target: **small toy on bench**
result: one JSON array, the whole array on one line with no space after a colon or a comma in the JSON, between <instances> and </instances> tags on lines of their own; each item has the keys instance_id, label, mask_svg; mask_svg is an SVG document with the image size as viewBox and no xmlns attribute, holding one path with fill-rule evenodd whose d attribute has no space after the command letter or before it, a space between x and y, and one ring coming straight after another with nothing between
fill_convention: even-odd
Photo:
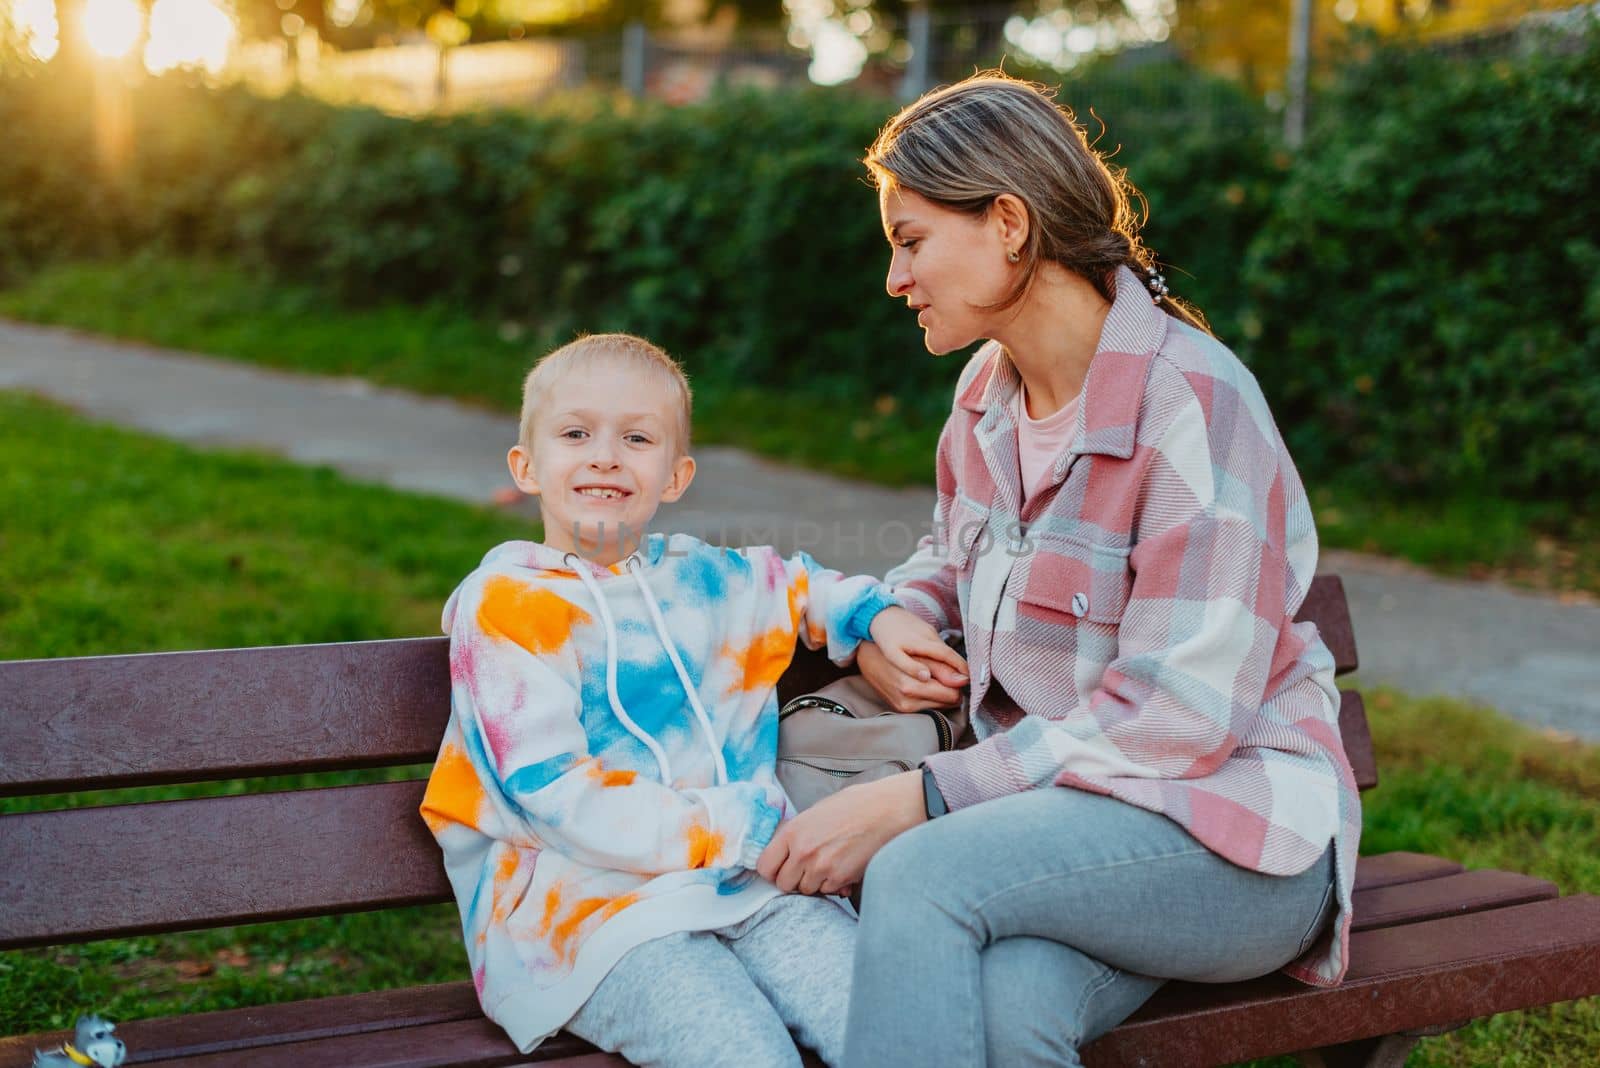
<instances>
[{"instance_id":1,"label":"small toy on bench","mask_svg":"<svg viewBox=\"0 0 1600 1068\"><path fill-rule=\"evenodd\" d=\"M96 1014L81 1015L76 1021L74 1039L53 1051L36 1050L31 1068L74 1068L78 1066L98 1066L102 1068L119 1068L127 1057L125 1043L114 1035L115 1025Z\"/></svg>"}]
</instances>

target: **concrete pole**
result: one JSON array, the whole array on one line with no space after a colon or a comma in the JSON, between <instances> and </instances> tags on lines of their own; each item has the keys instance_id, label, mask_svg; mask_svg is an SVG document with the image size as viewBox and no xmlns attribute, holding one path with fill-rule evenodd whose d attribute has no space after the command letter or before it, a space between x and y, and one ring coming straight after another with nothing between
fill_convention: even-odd
<instances>
[{"instance_id":1,"label":"concrete pole","mask_svg":"<svg viewBox=\"0 0 1600 1068\"><path fill-rule=\"evenodd\" d=\"M645 95L647 34L646 26L641 21L630 21L624 26L622 44L621 77L623 88L635 98L641 98Z\"/></svg>"},{"instance_id":2,"label":"concrete pole","mask_svg":"<svg viewBox=\"0 0 1600 1068\"><path fill-rule=\"evenodd\" d=\"M1287 95L1284 132L1285 141L1290 148L1297 149L1303 144L1307 119L1312 11L1312 0L1291 0L1292 5L1289 50L1289 65L1286 89Z\"/></svg>"},{"instance_id":3,"label":"concrete pole","mask_svg":"<svg viewBox=\"0 0 1600 1068\"><path fill-rule=\"evenodd\" d=\"M914 0L907 11L907 40L911 47L911 54L900 89L900 97L906 101L914 100L932 87L931 42L931 16L926 0Z\"/></svg>"}]
</instances>

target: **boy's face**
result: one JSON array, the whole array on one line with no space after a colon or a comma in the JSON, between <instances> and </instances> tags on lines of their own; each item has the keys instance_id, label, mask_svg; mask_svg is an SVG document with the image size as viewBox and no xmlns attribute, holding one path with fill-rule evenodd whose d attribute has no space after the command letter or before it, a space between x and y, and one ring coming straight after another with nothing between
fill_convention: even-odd
<instances>
[{"instance_id":1,"label":"boy's face","mask_svg":"<svg viewBox=\"0 0 1600 1068\"><path fill-rule=\"evenodd\" d=\"M695 461L679 452L671 401L646 377L602 364L573 370L552 387L547 402L536 419L531 453L519 444L509 451L508 462L515 482L523 492L540 497L546 544L608 566L633 552L661 503L678 500L692 481Z\"/></svg>"}]
</instances>

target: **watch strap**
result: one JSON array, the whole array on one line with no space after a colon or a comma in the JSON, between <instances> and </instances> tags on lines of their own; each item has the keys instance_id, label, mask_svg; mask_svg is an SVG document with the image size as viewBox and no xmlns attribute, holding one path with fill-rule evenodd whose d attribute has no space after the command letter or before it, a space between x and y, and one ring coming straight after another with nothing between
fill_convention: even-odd
<instances>
[{"instance_id":1,"label":"watch strap","mask_svg":"<svg viewBox=\"0 0 1600 1068\"><path fill-rule=\"evenodd\" d=\"M923 790L926 816L930 820L949 813L948 806L931 768L925 762L921 765L923 774Z\"/></svg>"}]
</instances>

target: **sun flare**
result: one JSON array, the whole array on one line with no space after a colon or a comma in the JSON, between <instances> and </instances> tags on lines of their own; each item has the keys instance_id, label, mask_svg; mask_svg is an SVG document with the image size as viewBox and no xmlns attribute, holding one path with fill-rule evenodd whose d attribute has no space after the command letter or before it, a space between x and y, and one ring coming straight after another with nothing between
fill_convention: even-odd
<instances>
[{"instance_id":1,"label":"sun flare","mask_svg":"<svg viewBox=\"0 0 1600 1068\"><path fill-rule=\"evenodd\" d=\"M211 0L156 0L151 9L149 23L149 40L144 53L145 66L154 74L179 67L201 68L212 74L218 73L225 65L236 34L235 23L228 13Z\"/></svg>"},{"instance_id":2,"label":"sun flare","mask_svg":"<svg viewBox=\"0 0 1600 1068\"><path fill-rule=\"evenodd\" d=\"M139 36L143 19L141 10L135 0L87 0L84 12L84 29L90 48L103 58L116 58L126 55L135 45Z\"/></svg>"},{"instance_id":3,"label":"sun flare","mask_svg":"<svg viewBox=\"0 0 1600 1068\"><path fill-rule=\"evenodd\" d=\"M148 71L157 74L185 66L217 75L227 63L239 33L230 0L156 0L150 8L147 20L137 0L85 0L81 26L84 39L95 54L110 60L128 55L144 37L143 62ZM61 30L56 0L0 0L0 19L7 19L31 57L48 63L59 51Z\"/></svg>"}]
</instances>

